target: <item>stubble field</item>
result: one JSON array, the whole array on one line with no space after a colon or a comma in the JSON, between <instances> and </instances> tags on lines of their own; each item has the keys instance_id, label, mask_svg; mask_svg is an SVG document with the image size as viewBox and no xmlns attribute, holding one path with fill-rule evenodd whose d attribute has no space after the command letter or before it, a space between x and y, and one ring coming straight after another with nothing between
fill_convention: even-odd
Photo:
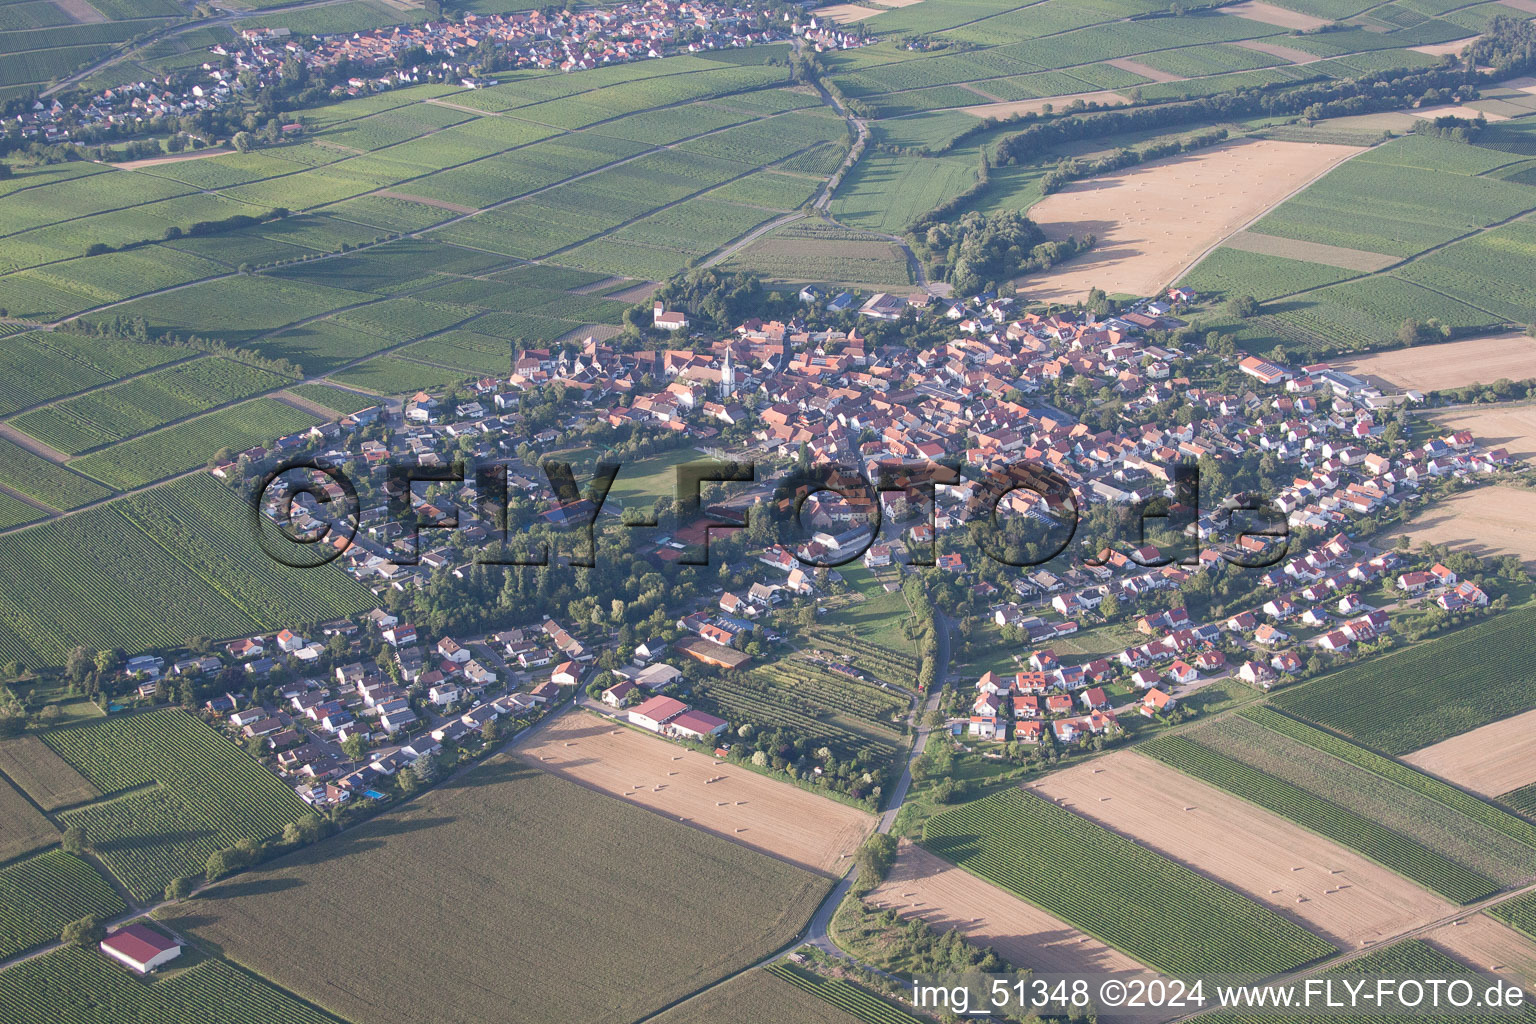
<instances>
[{"instance_id":1,"label":"stubble field","mask_svg":"<svg viewBox=\"0 0 1536 1024\"><path fill-rule=\"evenodd\" d=\"M691 826L814 871L842 875L854 850L875 825L874 817L864 812L636 731L589 713L571 712L548 723L517 749L519 754L545 770Z\"/></svg>"},{"instance_id":2,"label":"stubble field","mask_svg":"<svg viewBox=\"0 0 1536 1024\"><path fill-rule=\"evenodd\" d=\"M940 931L957 930L978 946L990 946L1009 963L1047 973L1101 973L1123 978L1150 973L1147 968L1130 957L1032 905L903 839L896 860L885 881L869 893L865 901L883 909L894 909L905 918L918 917Z\"/></svg>"},{"instance_id":3,"label":"stubble field","mask_svg":"<svg viewBox=\"0 0 1536 1024\"><path fill-rule=\"evenodd\" d=\"M1536 783L1536 710L1487 725L1406 755L1401 760L1480 795L1492 797Z\"/></svg>"},{"instance_id":4,"label":"stubble field","mask_svg":"<svg viewBox=\"0 0 1536 1024\"><path fill-rule=\"evenodd\" d=\"M1491 972L1536 994L1536 944L1513 929L1484 915L1480 914L1435 929L1424 936L1429 942L1478 969Z\"/></svg>"},{"instance_id":5,"label":"stubble field","mask_svg":"<svg viewBox=\"0 0 1536 1024\"><path fill-rule=\"evenodd\" d=\"M1520 488L1494 485L1482 487L1456 494L1417 512L1404 527L1395 528L1380 542L1390 547L1399 535L1406 535L1412 544L1431 543L1483 556L1515 555L1526 561L1536 560L1536 535L1529 527L1536 518L1536 492Z\"/></svg>"},{"instance_id":6,"label":"stubble field","mask_svg":"<svg viewBox=\"0 0 1536 1024\"><path fill-rule=\"evenodd\" d=\"M1021 293L1033 300L1076 300L1096 286L1111 293L1156 294L1211 247L1317 176L1360 150L1351 146L1259 140L1219 146L1195 153L1140 165L1117 174L1075 182L1030 208L1029 215L1053 238L1092 233L1098 238L1098 247L1049 274L1026 277L1017 282Z\"/></svg>"},{"instance_id":7,"label":"stubble field","mask_svg":"<svg viewBox=\"0 0 1536 1024\"><path fill-rule=\"evenodd\" d=\"M1050 776L1029 789L1228 885L1345 948L1358 948L1455 912L1454 906L1370 861L1277 816L1165 766L1130 753L1118 753Z\"/></svg>"},{"instance_id":8,"label":"stubble field","mask_svg":"<svg viewBox=\"0 0 1536 1024\"><path fill-rule=\"evenodd\" d=\"M1339 362L1337 367L1353 374L1379 379L1400 388L1424 391L1453 389L1475 384L1490 384L1499 379L1522 380L1536 377L1536 340L1527 335L1501 334L1404 349L1388 350L1351 358L1348 362Z\"/></svg>"}]
</instances>

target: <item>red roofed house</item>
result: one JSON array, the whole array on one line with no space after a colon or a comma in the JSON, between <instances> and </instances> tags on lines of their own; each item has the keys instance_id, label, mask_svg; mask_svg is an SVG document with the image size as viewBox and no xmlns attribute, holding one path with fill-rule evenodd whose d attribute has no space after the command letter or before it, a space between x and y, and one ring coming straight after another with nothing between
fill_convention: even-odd
<instances>
[{"instance_id":1,"label":"red roofed house","mask_svg":"<svg viewBox=\"0 0 1536 1024\"><path fill-rule=\"evenodd\" d=\"M552 672L551 680L558 685L567 686L574 686L580 683L581 669L575 662L567 661L562 663Z\"/></svg>"},{"instance_id":2,"label":"red roofed house","mask_svg":"<svg viewBox=\"0 0 1536 1024\"><path fill-rule=\"evenodd\" d=\"M1146 693L1141 704L1140 711L1144 716L1150 717L1159 712L1171 709L1176 703L1176 699L1160 690L1153 688Z\"/></svg>"},{"instance_id":3,"label":"red roofed house","mask_svg":"<svg viewBox=\"0 0 1536 1024\"><path fill-rule=\"evenodd\" d=\"M147 974L180 955L182 947L179 943L142 924L133 923L115 931L100 942L100 950L111 958L142 974Z\"/></svg>"},{"instance_id":4,"label":"red roofed house","mask_svg":"<svg viewBox=\"0 0 1536 1024\"><path fill-rule=\"evenodd\" d=\"M628 720L632 723L655 732L660 732L663 727L688 710L688 706L675 698L656 695L628 712Z\"/></svg>"},{"instance_id":5,"label":"red roofed house","mask_svg":"<svg viewBox=\"0 0 1536 1024\"><path fill-rule=\"evenodd\" d=\"M717 735L724 731L728 725L726 721L715 716L696 710L688 710L669 721L668 728L673 732L687 738L698 740Z\"/></svg>"}]
</instances>

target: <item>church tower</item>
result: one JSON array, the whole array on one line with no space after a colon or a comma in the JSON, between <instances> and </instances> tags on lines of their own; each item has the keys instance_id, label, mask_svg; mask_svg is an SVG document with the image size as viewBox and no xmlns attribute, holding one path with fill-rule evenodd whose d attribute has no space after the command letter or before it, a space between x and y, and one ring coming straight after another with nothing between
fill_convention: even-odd
<instances>
[{"instance_id":1,"label":"church tower","mask_svg":"<svg viewBox=\"0 0 1536 1024\"><path fill-rule=\"evenodd\" d=\"M730 349L728 346L721 371L720 384L722 397L729 398L734 394L735 386L735 378Z\"/></svg>"}]
</instances>

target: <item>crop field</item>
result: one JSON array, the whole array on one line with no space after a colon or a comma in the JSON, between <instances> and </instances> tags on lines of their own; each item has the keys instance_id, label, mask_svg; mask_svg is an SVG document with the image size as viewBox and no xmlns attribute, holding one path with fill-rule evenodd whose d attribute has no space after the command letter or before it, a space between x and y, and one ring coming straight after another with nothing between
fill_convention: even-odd
<instances>
[{"instance_id":1,"label":"crop field","mask_svg":"<svg viewBox=\"0 0 1536 1024\"><path fill-rule=\"evenodd\" d=\"M323 319L302 324L263 338L252 346L268 358L284 359L303 367L306 374L326 374L352 361L364 358L400 342L393 339L345 325L335 319Z\"/></svg>"},{"instance_id":2,"label":"crop field","mask_svg":"<svg viewBox=\"0 0 1536 1024\"><path fill-rule=\"evenodd\" d=\"M230 402L282 386L288 379L275 373L222 357L210 356L181 363L24 414L12 421L17 427L57 449L72 454L141 433Z\"/></svg>"},{"instance_id":3,"label":"crop field","mask_svg":"<svg viewBox=\"0 0 1536 1024\"><path fill-rule=\"evenodd\" d=\"M0 492L0 529L18 526L38 521L46 517L46 513L30 504L6 493Z\"/></svg>"},{"instance_id":4,"label":"crop field","mask_svg":"<svg viewBox=\"0 0 1536 1024\"><path fill-rule=\"evenodd\" d=\"M516 749L519 755L540 768L693 827L831 877L842 874L858 845L875 825L872 815L735 766L720 766L714 758L593 715L573 711L553 720Z\"/></svg>"},{"instance_id":5,"label":"crop field","mask_svg":"<svg viewBox=\"0 0 1536 1024\"><path fill-rule=\"evenodd\" d=\"M1518 608L1444 636L1335 672L1316 681L1276 696L1272 701L1280 710L1345 734L1367 746L1392 754L1406 753L1536 706L1536 697L1527 668L1536 652L1536 609Z\"/></svg>"},{"instance_id":6,"label":"crop field","mask_svg":"<svg viewBox=\"0 0 1536 1024\"><path fill-rule=\"evenodd\" d=\"M60 331L44 332L33 331L8 335L0 353L0 413L9 413L68 394L83 390L187 356L192 353L185 348L85 337Z\"/></svg>"},{"instance_id":7,"label":"crop field","mask_svg":"<svg viewBox=\"0 0 1536 1024\"><path fill-rule=\"evenodd\" d=\"M1503 795L1499 798L1499 802L1527 818L1536 819L1536 783Z\"/></svg>"},{"instance_id":8,"label":"crop field","mask_svg":"<svg viewBox=\"0 0 1536 1024\"><path fill-rule=\"evenodd\" d=\"M1261 302L1327 285L1356 276L1356 272L1314 262L1249 251L1225 245L1214 250L1182 278L1181 285L1199 293L1223 296L1252 295Z\"/></svg>"},{"instance_id":9,"label":"crop field","mask_svg":"<svg viewBox=\"0 0 1536 1024\"><path fill-rule=\"evenodd\" d=\"M324 384L299 384L286 389L306 400L334 411L340 416L346 416L377 405L377 401L371 396Z\"/></svg>"},{"instance_id":10,"label":"crop field","mask_svg":"<svg viewBox=\"0 0 1536 1024\"><path fill-rule=\"evenodd\" d=\"M399 351L401 357L471 374L484 375L505 374L511 364L513 345L507 340L488 336L465 330L454 330L410 345Z\"/></svg>"},{"instance_id":11,"label":"crop field","mask_svg":"<svg viewBox=\"0 0 1536 1024\"><path fill-rule=\"evenodd\" d=\"M826 979L788 964L777 962L763 968L766 972L856 1018L869 1024L920 1024L920 1020L860 988L840 979Z\"/></svg>"},{"instance_id":12,"label":"crop field","mask_svg":"<svg viewBox=\"0 0 1536 1024\"><path fill-rule=\"evenodd\" d=\"M1406 258L1477 228L1500 222L1536 206L1536 188L1477 174L1511 160L1507 154L1432 138L1413 136L1386 144L1345 163L1295 197L1281 204L1254 225L1254 231Z\"/></svg>"},{"instance_id":13,"label":"crop field","mask_svg":"<svg viewBox=\"0 0 1536 1024\"><path fill-rule=\"evenodd\" d=\"M747 972L721 984L653 1018L654 1024L718 1024L724 1020L739 1024L871 1024L865 1018L839 1008L815 994L804 991L764 969Z\"/></svg>"},{"instance_id":14,"label":"crop field","mask_svg":"<svg viewBox=\"0 0 1536 1024\"><path fill-rule=\"evenodd\" d=\"M1527 220L1521 220L1455 243L1395 271L1395 275L1435 290L1489 314L1489 319L1528 324L1536 319L1536 292L1529 275L1521 272L1536 256L1536 227ZM1532 190L1532 201L1536 203L1536 190Z\"/></svg>"},{"instance_id":15,"label":"crop field","mask_svg":"<svg viewBox=\"0 0 1536 1024\"><path fill-rule=\"evenodd\" d=\"M830 211L840 223L890 234L900 234L915 218L963 191L975 184L979 158L973 153L961 153L937 158L907 157L883 153L867 154L847 175L832 202Z\"/></svg>"},{"instance_id":16,"label":"crop field","mask_svg":"<svg viewBox=\"0 0 1536 1024\"><path fill-rule=\"evenodd\" d=\"M175 556L143 530L126 528L129 523L112 503L0 537L0 547L13 569L0 593L0 655L30 664L61 663L67 653L66 640L98 649L118 648L133 650L183 643L191 635L233 636L277 625L297 612L319 620L356 612L366 593L337 567L283 571L255 549L236 499L213 481L198 478L136 498L123 512L141 518L157 537L189 546ZM101 596L103 581L113 582L108 605ZM156 510L166 518L152 521Z\"/></svg>"},{"instance_id":17,"label":"crop field","mask_svg":"<svg viewBox=\"0 0 1536 1024\"><path fill-rule=\"evenodd\" d=\"M34 735L26 735L0 742L0 770L44 810L49 811L98 798L101 793Z\"/></svg>"},{"instance_id":18,"label":"crop field","mask_svg":"<svg viewBox=\"0 0 1536 1024\"><path fill-rule=\"evenodd\" d=\"M715 678L699 683L696 695L701 707L737 725L750 724L759 729L780 727L832 749L839 760L848 760L863 751L877 762L892 763L902 742L900 736L892 731L871 725L855 717L829 713L821 706L764 678L761 673L738 679Z\"/></svg>"},{"instance_id":19,"label":"crop field","mask_svg":"<svg viewBox=\"0 0 1536 1024\"><path fill-rule=\"evenodd\" d=\"M0 780L0 864L57 842L59 838L58 830L16 789Z\"/></svg>"},{"instance_id":20,"label":"crop field","mask_svg":"<svg viewBox=\"0 0 1536 1024\"><path fill-rule=\"evenodd\" d=\"M1457 903L1470 903L1492 894L1498 887L1493 882L1433 853L1407 837L1379 825L1365 817L1315 795L1226 754L1206 747L1184 736L1164 736L1138 747L1138 751L1218 788L1264 808L1344 846Z\"/></svg>"},{"instance_id":21,"label":"crop field","mask_svg":"<svg viewBox=\"0 0 1536 1024\"><path fill-rule=\"evenodd\" d=\"M1469 965L1473 965L1525 989L1527 993L1536 990L1536 941L1497 919L1496 913L1504 905L1495 905L1486 912L1453 922L1429 932L1423 937L1439 949Z\"/></svg>"},{"instance_id":22,"label":"crop field","mask_svg":"<svg viewBox=\"0 0 1536 1024\"><path fill-rule=\"evenodd\" d=\"M204 473L163 486L126 497L113 506L129 521L164 547L257 622L272 624L296 617L302 621L327 619L364 610L370 595L335 562L309 569L285 567L262 554L245 523L250 509L235 492Z\"/></svg>"},{"instance_id":23,"label":"crop field","mask_svg":"<svg viewBox=\"0 0 1536 1024\"><path fill-rule=\"evenodd\" d=\"M71 462L71 467L118 488L141 486L205 463L224 448L238 452L315 425L317 417L270 398L259 398L249 402L223 409L107 447Z\"/></svg>"},{"instance_id":24,"label":"crop field","mask_svg":"<svg viewBox=\"0 0 1536 1024\"><path fill-rule=\"evenodd\" d=\"M1536 783L1536 736L1532 735L1536 719L1536 710L1494 722L1406 755L1403 760L1425 772L1447 780L1459 787L1491 798Z\"/></svg>"},{"instance_id":25,"label":"crop field","mask_svg":"<svg viewBox=\"0 0 1536 1024\"><path fill-rule=\"evenodd\" d=\"M1508 900L1489 908L1488 912L1490 916L1502 921L1532 938L1536 938L1536 893L1529 893Z\"/></svg>"},{"instance_id":26,"label":"crop field","mask_svg":"<svg viewBox=\"0 0 1536 1024\"><path fill-rule=\"evenodd\" d=\"M332 374L331 379L349 386L368 390L383 395L395 395L413 393L418 390L444 387L461 382L477 374L467 371L450 369L391 355L374 358Z\"/></svg>"},{"instance_id":27,"label":"crop field","mask_svg":"<svg viewBox=\"0 0 1536 1024\"><path fill-rule=\"evenodd\" d=\"M1353 350L1393 344L1403 319L1436 319L1456 332L1486 331L1503 325L1500 317L1388 273L1349 281L1294 296L1272 307L1275 311L1264 319L1279 327L1282 336L1296 336L1303 346L1318 338L1331 347Z\"/></svg>"},{"instance_id":28,"label":"crop field","mask_svg":"<svg viewBox=\"0 0 1536 1024\"><path fill-rule=\"evenodd\" d=\"M1241 894L1343 949L1359 949L1454 912L1455 905L1362 855L1265 808L1159 762L1131 752L1122 752L1049 775L1028 785L1028 790Z\"/></svg>"},{"instance_id":29,"label":"crop field","mask_svg":"<svg viewBox=\"0 0 1536 1024\"><path fill-rule=\"evenodd\" d=\"M904 839L899 842L897 859L884 880L864 898L874 908L894 910L907 921L917 917L939 931L958 930L976 946L990 947L1012 965L1025 965L1040 973L1090 972L1124 978L1149 974L1146 968L1121 952L1085 934L1035 906Z\"/></svg>"},{"instance_id":30,"label":"crop field","mask_svg":"<svg viewBox=\"0 0 1536 1024\"><path fill-rule=\"evenodd\" d=\"M734 254L724 265L729 269L756 272L769 279L796 282L835 282L896 288L912 284L912 274L906 255L897 244L877 234L841 230L829 225L826 231L808 230L803 222L797 221L771 232ZM814 222L808 228L821 227L820 222Z\"/></svg>"},{"instance_id":31,"label":"crop field","mask_svg":"<svg viewBox=\"0 0 1536 1024\"><path fill-rule=\"evenodd\" d=\"M44 741L109 797L60 815L69 824L80 824L109 868L140 900L157 896L175 876L199 874L209 853L245 838L268 839L305 814L305 807L289 789L247 755L183 710L167 710L52 730L43 735Z\"/></svg>"},{"instance_id":32,"label":"crop field","mask_svg":"<svg viewBox=\"0 0 1536 1024\"><path fill-rule=\"evenodd\" d=\"M1532 833L1529 824L1495 806L1399 762L1374 754L1342 739L1262 707L1253 707L1227 718L1201 725L1185 735L1203 746L1225 754L1394 831L1453 862L1508 887L1536 877L1536 854L1530 844Z\"/></svg>"},{"instance_id":33,"label":"crop field","mask_svg":"<svg viewBox=\"0 0 1536 1024\"><path fill-rule=\"evenodd\" d=\"M1465 978L1477 985L1477 979L1467 965L1422 940L1412 939L1395 943L1317 975L1320 979L1331 980L1341 977L1430 978ZM1246 1013L1242 1014L1218 1012L1201 1018L1213 1024L1279 1024L1283 1021L1317 1024L1328 1021L1344 1024L1388 1024L1404 1019L1401 1011L1376 1014L1364 1013L1344 1013L1334 1010L1311 1015ZM1527 1007L1514 1011L1457 1011L1456 1018L1466 1024L1493 1024L1501 1020L1529 1021L1533 1015Z\"/></svg>"},{"instance_id":34,"label":"crop field","mask_svg":"<svg viewBox=\"0 0 1536 1024\"><path fill-rule=\"evenodd\" d=\"M925 825L924 846L1153 967L1168 973L1241 972L1265 975L1294 968L1334 952L1335 947L1238 894L1054 804L1014 789L935 814Z\"/></svg>"},{"instance_id":35,"label":"crop field","mask_svg":"<svg viewBox=\"0 0 1536 1024\"><path fill-rule=\"evenodd\" d=\"M127 909L118 893L87 862L60 851L54 850L0 867L0 958L7 958L38 945L56 940L64 924L92 914L110 917Z\"/></svg>"},{"instance_id":36,"label":"crop field","mask_svg":"<svg viewBox=\"0 0 1536 1024\"><path fill-rule=\"evenodd\" d=\"M796 936L828 889L825 878L506 758L497 757L402 807L212 889L166 916L166 923L218 944L227 956L333 1013L374 1024L436 1020L546 1024L551 1005L577 1020L615 1023L640 1018L718 978L746 967ZM434 898L402 916L397 905L376 899L377 877L432 876ZM549 965L572 962L600 947L610 968L591 984L575 987ZM477 935L448 958L422 958L413 940L423 930ZM292 957L291 935L303 933L330 953L307 963ZM365 960L396 982L384 988L356 985L356 964ZM665 891L670 911L659 914L654 894ZM529 956L507 957L511 948L529 950Z\"/></svg>"},{"instance_id":37,"label":"crop field","mask_svg":"<svg viewBox=\"0 0 1536 1024\"><path fill-rule=\"evenodd\" d=\"M207 1024L342 1024L335 1018L290 996L257 977L216 959L202 959L192 965L172 967L152 983L146 983L94 950L65 947L0 973L0 1017L13 1020L47 1020L56 1024ZM189 958L185 952L177 965Z\"/></svg>"}]
</instances>

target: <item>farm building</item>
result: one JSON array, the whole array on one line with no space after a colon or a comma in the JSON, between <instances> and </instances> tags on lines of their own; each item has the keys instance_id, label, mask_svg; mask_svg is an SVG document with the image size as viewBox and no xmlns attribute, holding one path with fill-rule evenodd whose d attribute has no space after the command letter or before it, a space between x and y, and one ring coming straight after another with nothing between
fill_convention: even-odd
<instances>
[{"instance_id":1,"label":"farm building","mask_svg":"<svg viewBox=\"0 0 1536 1024\"><path fill-rule=\"evenodd\" d=\"M646 701L628 712L628 720L632 723L655 732L660 732L662 728L688 710L687 705L673 697L657 696Z\"/></svg>"},{"instance_id":2,"label":"farm building","mask_svg":"<svg viewBox=\"0 0 1536 1024\"><path fill-rule=\"evenodd\" d=\"M669 722L668 727L672 732L689 739L701 740L707 737L718 735L727 728L728 722L715 716L696 710L689 709L678 715Z\"/></svg>"},{"instance_id":3,"label":"farm building","mask_svg":"<svg viewBox=\"0 0 1536 1024\"><path fill-rule=\"evenodd\" d=\"M121 928L109 935L100 942L100 949L106 955L141 974L147 974L180 955L182 947L178 942L142 924L134 923Z\"/></svg>"}]
</instances>

